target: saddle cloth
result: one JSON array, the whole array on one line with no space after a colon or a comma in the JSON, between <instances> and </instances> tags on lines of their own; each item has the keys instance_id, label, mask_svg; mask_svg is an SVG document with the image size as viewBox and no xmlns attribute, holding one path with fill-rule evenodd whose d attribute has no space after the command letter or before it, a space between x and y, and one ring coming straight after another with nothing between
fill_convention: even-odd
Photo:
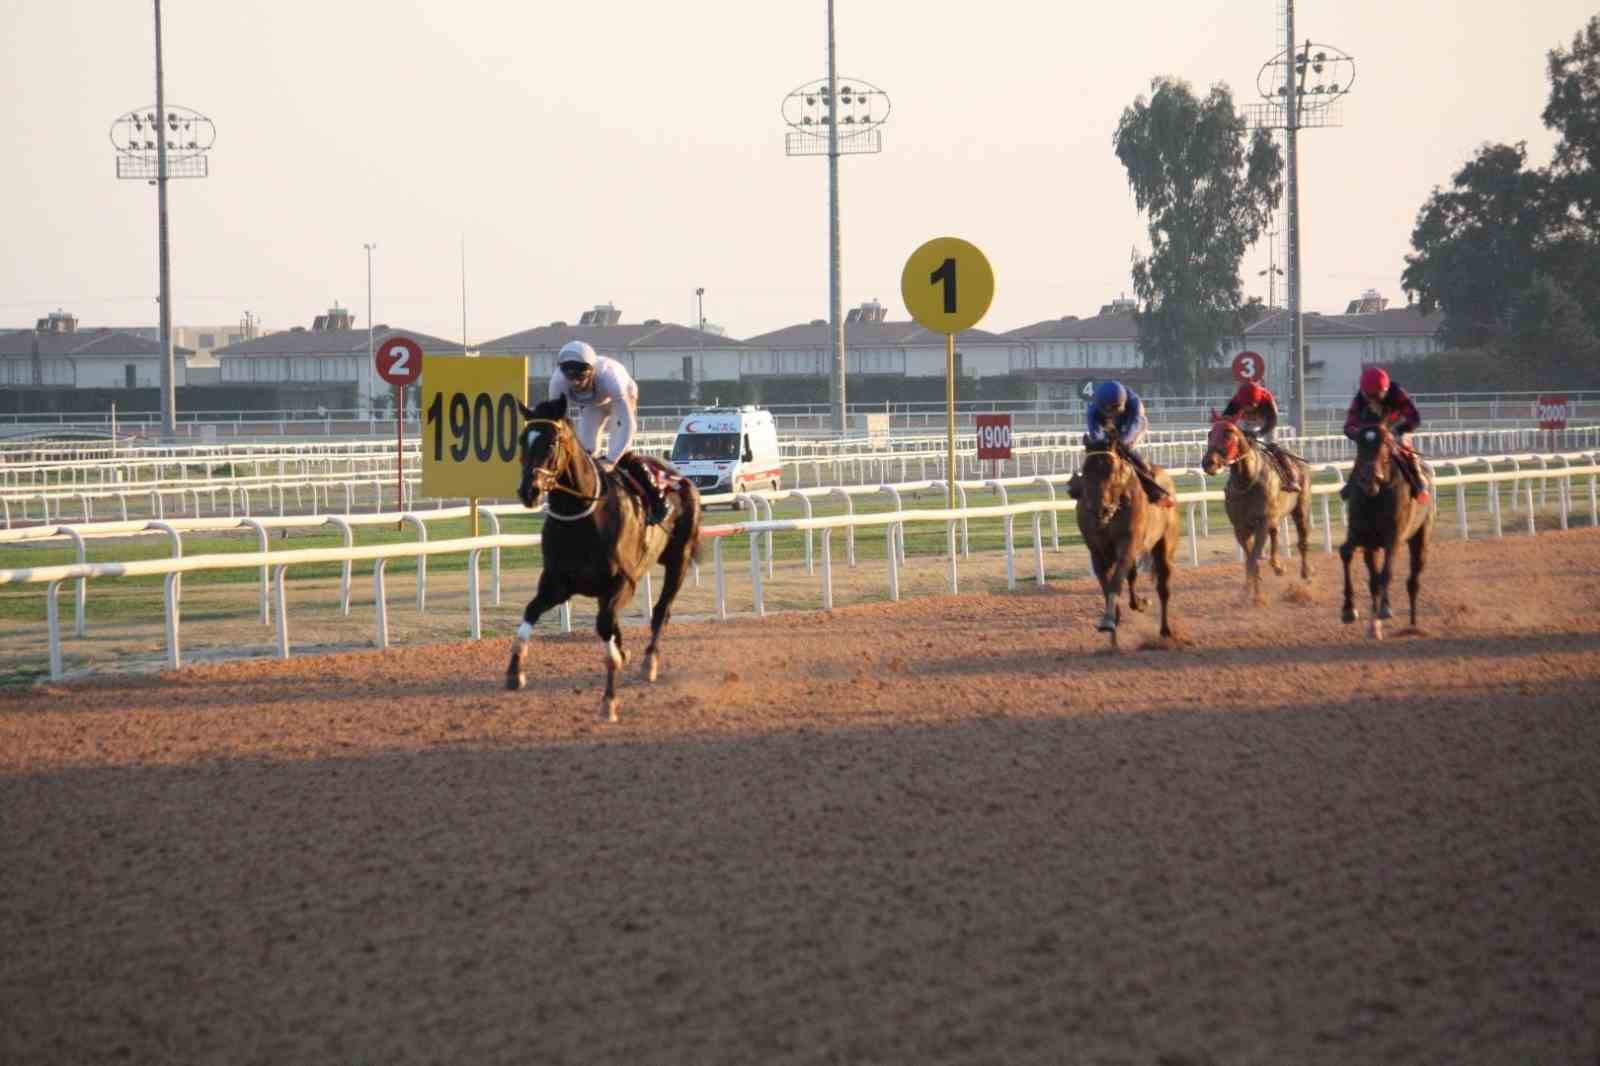
<instances>
[{"instance_id":1,"label":"saddle cloth","mask_svg":"<svg viewBox=\"0 0 1600 1066\"><path fill-rule=\"evenodd\" d=\"M636 495L643 496L642 487L637 478L641 472L649 478L651 486L661 498L666 499L674 495L688 479L669 466L651 457L629 451L614 469L624 487Z\"/></svg>"}]
</instances>

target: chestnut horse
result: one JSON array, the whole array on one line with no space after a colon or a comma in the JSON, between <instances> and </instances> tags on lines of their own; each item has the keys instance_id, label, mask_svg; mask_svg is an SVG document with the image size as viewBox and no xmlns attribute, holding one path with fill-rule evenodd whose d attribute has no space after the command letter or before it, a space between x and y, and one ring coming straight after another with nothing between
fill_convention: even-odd
<instances>
[{"instance_id":1,"label":"chestnut horse","mask_svg":"<svg viewBox=\"0 0 1600 1066\"><path fill-rule=\"evenodd\" d=\"M530 638L540 615L579 594L597 599L596 630L604 646L606 686L599 717L606 721L617 721L616 673L628 661L616 615L632 599L638 582L658 560L666 572L654 610L642 674L646 681L655 681L660 662L659 641L671 607L697 549L701 508L697 488L685 478L677 478L666 494L671 510L665 522L650 527L640 495L625 486L623 473L605 470L582 448L566 418L566 398L521 408L527 423L521 439L523 471L517 497L530 509L546 496L548 510L541 541L544 564L535 596L527 605L513 645L506 675L507 688L517 690L525 687ZM646 459L646 464L666 470L658 462Z\"/></svg>"},{"instance_id":2,"label":"chestnut horse","mask_svg":"<svg viewBox=\"0 0 1600 1066\"><path fill-rule=\"evenodd\" d=\"M1375 425L1358 433L1357 454L1351 478L1346 538L1339 551L1344 569L1343 623L1352 623L1360 616L1354 605L1350 565L1355 548L1361 547L1368 570L1372 617L1368 627L1369 638L1382 639L1382 621L1391 618L1389 591L1395 548L1403 541L1410 550L1410 568L1407 583L1411 627L1416 625L1417 595L1436 512L1434 500L1418 505L1405 477L1395 469L1397 444L1387 428ZM1431 485L1431 475L1424 466L1422 473L1426 484ZM1380 550L1383 554L1381 569L1375 557Z\"/></svg>"},{"instance_id":3,"label":"chestnut horse","mask_svg":"<svg viewBox=\"0 0 1600 1066\"><path fill-rule=\"evenodd\" d=\"M1201 465L1207 475L1214 475L1226 465L1230 475L1224 489L1226 510L1240 546L1245 553L1246 594L1256 606L1263 603L1259 563L1264 545L1270 541L1269 563L1275 574L1282 576L1286 570L1278 559L1279 525L1284 516L1292 517L1296 528L1302 581L1311 578L1308 543L1311 480L1308 466L1302 460L1292 459L1300 486L1296 493L1282 490L1284 480L1276 464L1259 443L1245 434L1235 420L1214 415L1206 449Z\"/></svg>"},{"instance_id":4,"label":"chestnut horse","mask_svg":"<svg viewBox=\"0 0 1600 1066\"><path fill-rule=\"evenodd\" d=\"M1076 509L1078 527L1089 552L1091 564L1104 595L1105 611L1095 628L1110 635L1111 647L1117 647L1117 627L1121 619L1118 598L1126 580L1130 608L1141 611L1147 602L1135 592L1138 556L1148 553L1152 561L1160 607L1160 632L1163 637L1174 637L1168 616L1170 585L1181 535L1176 509L1159 507L1151 503L1132 463L1121 454L1119 444L1091 445L1086 439L1081 492ZM1156 481L1170 493L1176 492L1172 476L1160 467L1152 467Z\"/></svg>"}]
</instances>

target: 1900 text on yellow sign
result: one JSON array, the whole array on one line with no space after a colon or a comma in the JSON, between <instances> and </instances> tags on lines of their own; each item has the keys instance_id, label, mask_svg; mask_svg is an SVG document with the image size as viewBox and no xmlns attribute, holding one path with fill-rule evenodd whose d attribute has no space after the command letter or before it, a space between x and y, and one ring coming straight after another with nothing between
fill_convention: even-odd
<instances>
[{"instance_id":1,"label":"1900 text on yellow sign","mask_svg":"<svg viewBox=\"0 0 1600 1066\"><path fill-rule=\"evenodd\" d=\"M422 493L427 496L457 498L513 498L521 475L519 437L523 424L519 405L527 399L527 360L522 357L479 357L426 355L421 380L422 426Z\"/></svg>"}]
</instances>

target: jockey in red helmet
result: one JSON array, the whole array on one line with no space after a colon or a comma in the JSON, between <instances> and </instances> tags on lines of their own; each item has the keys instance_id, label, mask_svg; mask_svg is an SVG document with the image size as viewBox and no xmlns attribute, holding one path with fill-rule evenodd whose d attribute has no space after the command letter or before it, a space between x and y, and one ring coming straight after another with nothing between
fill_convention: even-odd
<instances>
[{"instance_id":1,"label":"jockey in red helmet","mask_svg":"<svg viewBox=\"0 0 1600 1066\"><path fill-rule=\"evenodd\" d=\"M1421 416L1413 400L1380 366L1368 366L1361 374L1358 391L1347 411L1344 434L1354 441L1362 430L1375 426L1387 426L1400 446L1396 451L1398 464L1410 487L1415 501L1422 504L1428 503L1430 495L1418 465L1417 456L1404 437L1420 427ZM1348 482L1344 494L1348 496Z\"/></svg>"},{"instance_id":2,"label":"jockey in red helmet","mask_svg":"<svg viewBox=\"0 0 1600 1066\"><path fill-rule=\"evenodd\" d=\"M1260 442L1279 470L1282 492L1299 492L1298 478L1291 457L1272 438L1278 423L1278 412L1276 400L1272 392L1259 384L1248 382L1243 383L1222 411L1222 417L1253 422L1255 426L1244 429L1247 435Z\"/></svg>"}]
</instances>

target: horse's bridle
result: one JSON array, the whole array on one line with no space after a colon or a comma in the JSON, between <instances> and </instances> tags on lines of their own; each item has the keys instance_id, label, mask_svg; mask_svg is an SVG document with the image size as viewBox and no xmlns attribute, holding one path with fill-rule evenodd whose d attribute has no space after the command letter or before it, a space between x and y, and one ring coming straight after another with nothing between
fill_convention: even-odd
<instances>
[{"instance_id":1,"label":"horse's bridle","mask_svg":"<svg viewBox=\"0 0 1600 1066\"><path fill-rule=\"evenodd\" d=\"M1374 450L1365 463L1358 462L1352 470L1351 481L1357 488L1361 488L1369 476L1376 485L1381 486L1387 483L1388 475L1378 476L1379 458L1386 453L1391 465L1395 461L1393 437L1385 427L1378 426L1365 429L1362 435L1371 435L1369 439L1375 441Z\"/></svg>"},{"instance_id":2,"label":"horse's bridle","mask_svg":"<svg viewBox=\"0 0 1600 1066\"><path fill-rule=\"evenodd\" d=\"M1099 451L1092 452L1085 456L1084 462L1086 466L1089 459L1096 455L1104 455L1112 470L1107 476L1107 482L1115 476L1116 464L1124 460L1113 449L1109 448ZM1108 524L1121 508L1120 499L1115 501L1107 508L1102 510L1098 505L1093 509L1097 519L1102 526Z\"/></svg>"},{"instance_id":3,"label":"horse's bridle","mask_svg":"<svg viewBox=\"0 0 1600 1066\"><path fill-rule=\"evenodd\" d=\"M532 467L531 474L536 489L546 495L557 491L591 505L586 511L574 516L559 515L547 509L551 517L569 521L588 516L600 500L602 496L590 496L561 484L559 479L567 473L570 463L567 453L568 449L563 446L565 434L571 432L564 420L534 418L528 420L527 424L549 426L555 430L556 439L551 448L555 466L547 466L542 463ZM583 453L595 470L597 482L604 483L599 474L599 468L593 457L580 447L575 450ZM526 445L531 450L532 440L525 440Z\"/></svg>"},{"instance_id":4,"label":"horse's bridle","mask_svg":"<svg viewBox=\"0 0 1600 1066\"><path fill-rule=\"evenodd\" d=\"M1223 462L1230 470L1243 460L1248 450L1249 436L1233 422L1227 422L1232 428L1228 438L1228 448L1222 455ZM1252 488L1264 475L1266 467L1264 463L1257 469L1256 476L1245 485L1246 490ZM1244 447L1239 446L1242 438L1245 442ZM1208 447L1208 455L1212 449Z\"/></svg>"}]
</instances>

